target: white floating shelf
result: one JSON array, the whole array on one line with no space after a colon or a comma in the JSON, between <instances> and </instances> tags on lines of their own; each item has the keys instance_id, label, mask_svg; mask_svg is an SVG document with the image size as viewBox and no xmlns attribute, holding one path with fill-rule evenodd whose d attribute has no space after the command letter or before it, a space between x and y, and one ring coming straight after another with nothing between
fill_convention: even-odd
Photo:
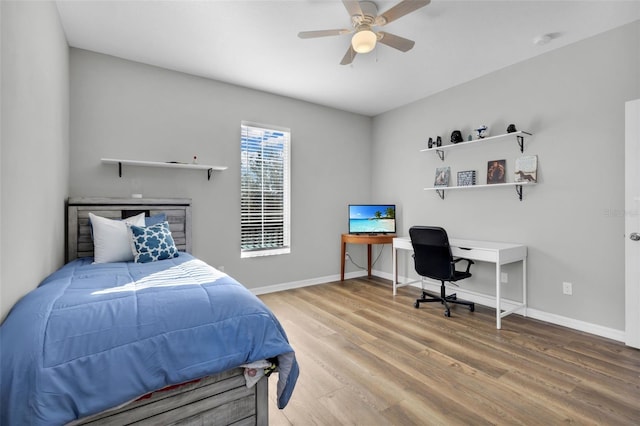
<instances>
[{"instance_id":1,"label":"white floating shelf","mask_svg":"<svg viewBox=\"0 0 640 426\"><path fill-rule=\"evenodd\" d=\"M531 133L524 131L518 131L514 132L492 136L480 139L475 139L470 141L462 142L455 144L450 144L436 147L421 149L420 152L428 152L432 151L438 153L439 157L444 161L444 151L455 149L477 143L485 143L500 140L511 137L515 137L520 147L522 153L524 150L524 137L533 135Z\"/></svg>"},{"instance_id":2,"label":"white floating shelf","mask_svg":"<svg viewBox=\"0 0 640 426\"><path fill-rule=\"evenodd\" d=\"M493 188L498 187L511 186L515 187L520 200L522 200L522 187L527 186L536 185L538 182L507 182L509 183L489 184L476 185L458 186L452 186L432 187L424 188L425 191L437 191L441 198L444 199L444 191L449 190L467 189L482 188Z\"/></svg>"},{"instance_id":3,"label":"white floating shelf","mask_svg":"<svg viewBox=\"0 0 640 426\"><path fill-rule=\"evenodd\" d=\"M215 166L202 164L167 162L133 160L102 158L101 161L104 164L116 164L119 168L119 176L122 177L122 165L138 166L143 167L175 168L182 169L203 170L207 171L208 180L210 180L213 171L224 171L229 167L223 166Z\"/></svg>"}]
</instances>

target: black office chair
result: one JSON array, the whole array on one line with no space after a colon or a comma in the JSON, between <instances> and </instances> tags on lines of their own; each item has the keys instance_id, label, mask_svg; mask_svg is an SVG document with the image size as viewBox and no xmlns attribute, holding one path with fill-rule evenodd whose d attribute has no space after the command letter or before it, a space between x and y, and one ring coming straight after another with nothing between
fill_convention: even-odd
<instances>
[{"instance_id":1,"label":"black office chair","mask_svg":"<svg viewBox=\"0 0 640 426\"><path fill-rule=\"evenodd\" d=\"M475 309L474 303L458 299L455 293L447 296L445 292L445 281L454 283L459 280L471 277L470 266L474 263L471 259L453 258L449 244L447 233L442 227L414 226L409 229L409 234L413 246L415 269L422 279L422 297L416 300L414 306L418 309L422 302L440 302L445 305L444 316L451 317L449 303L467 305L472 313ZM441 281L441 289L440 296L427 293L424 289L424 277ZM463 260L468 261L466 271L457 271L455 267L456 263Z\"/></svg>"}]
</instances>

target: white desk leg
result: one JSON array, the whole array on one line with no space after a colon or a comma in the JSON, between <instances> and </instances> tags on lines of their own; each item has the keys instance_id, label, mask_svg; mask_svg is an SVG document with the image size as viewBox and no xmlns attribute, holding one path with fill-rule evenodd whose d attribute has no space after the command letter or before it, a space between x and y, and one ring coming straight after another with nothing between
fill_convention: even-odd
<instances>
[{"instance_id":1,"label":"white desk leg","mask_svg":"<svg viewBox=\"0 0 640 426\"><path fill-rule=\"evenodd\" d=\"M501 330L501 295L500 288L501 268L499 256L496 263L496 328Z\"/></svg>"},{"instance_id":2,"label":"white desk leg","mask_svg":"<svg viewBox=\"0 0 640 426\"><path fill-rule=\"evenodd\" d=\"M392 272L393 278L392 276L393 283L392 288L393 292L393 296L396 296L397 280L397 248L393 247L392 248Z\"/></svg>"},{"instance_id":3,"label":"white desk leg","mask_svg":"<svg viewBox=\"0 0 640 426\"><path fill-rule=\"evenodd\" d=\"M522 265L523 275L522 279L523 285L522 291L523 293L522 297L523 305L523 316L526 317L527 315L527 263L526 256L522 261Z\"/></svg>"}]
</instances>

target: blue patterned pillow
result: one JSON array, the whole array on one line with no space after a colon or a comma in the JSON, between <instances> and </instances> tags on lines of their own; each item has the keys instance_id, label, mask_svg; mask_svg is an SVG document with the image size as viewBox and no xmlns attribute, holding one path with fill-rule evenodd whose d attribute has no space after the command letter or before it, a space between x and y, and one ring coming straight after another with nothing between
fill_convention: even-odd
<instances>
[{"instance_id":1,"label":"blue patterned pillow","mask_svg":"<svg viewBox=\"0 0 640 426\"><path fill-rule=\"evenodd\" d=\"M145 263L178 257L178 252L171 234L168 222L167 221L158 224L146 227L140 227L133 225L130 226L132 237L132 246L134 253L134 261L137 263Z\"/></svg>"}]
</instances>

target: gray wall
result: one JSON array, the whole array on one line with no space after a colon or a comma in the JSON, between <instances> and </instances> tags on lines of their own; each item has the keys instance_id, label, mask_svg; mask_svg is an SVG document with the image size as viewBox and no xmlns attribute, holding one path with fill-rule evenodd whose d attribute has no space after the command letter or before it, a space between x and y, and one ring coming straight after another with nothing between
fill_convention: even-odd
<instances>
[{"instance_id":1,"label":"gray wall","mask_svg":"<svg viewBox=\"0 0 640 426\"><path fill-rule=\"evenodd\" d=\"M0 5L1 13L1 86L0 207L0 253L0 321L4 318L13 304L24 294L37 286L44 277L62 265L64 258L64 201L68 193L69 72L68 63L68 46L53 2L24 2L2 1Z\"/></svg>"},{"instance_id":2,"label":"gray wall","mask_svg":"<svg viewBox=\"0 0 640 426\"><path fill-rule=\"evenodd\" d=\"M193 199L193 253L214 266L224 266L226 271L250 288L334 276L339 273L339 235L347 230L347 203L356 200L368 201L370 196L371 118L327 108L297 100L239 87L78 49L71 49L71 129L70 192L72 196L125 196L140 192L146 197L187 197ZM240 151L239 144L241 120L290 127L292 135L291 161L292 167L291 188L292 253L287 255L240 259L239 223L240 211ZM200 163L229 166L228 170L218 173L208 182L204 171L157 169L124 166L123 178L118 178L117 166L100 164L102 157L159 161L189 161L197 154Z\"/></svg>"},{"instance_id":3,"label":"gray wall","mask_svg":"<svg viewBox=\"0 0 640 426\"><path fill-rule=\"evenodd\" d=\"M411 225L442 225L456 238L520 242L529 246L529 304L533 309L619 330L624 330L624 102L640 97L640 22L618 29L515 65L374 118L373 139L373 195L378 201L393 200L401 204L399 233L406 234ZM451 166L453 181L458 170L476 169L480 183L486 183L487 160L506 159L509 178L512 182L514 161L520 154L515 141L494 142L450 151L443 162L433 153L419 153L428 137L440 135L447 141L452 130L461 129L465 137L478 125L487 124L492 134L504 133L509 122L534 134L526 143L524 155L538 155L538 186L524 188L524 200L519 202L512 187L449 191L444 200L422 188L432 186L436 167ZM474 278L460 283L463 288L493 293L493 267L477 263ZM519 298L520 266L508 267L509 283L505 287L507 296ZM573 282L573 296L562 295L562 281ZM412 266L405 259L400 273L414 277ZM391 271L388 259L382 270Z\"/></svg>"}]
</instances>

